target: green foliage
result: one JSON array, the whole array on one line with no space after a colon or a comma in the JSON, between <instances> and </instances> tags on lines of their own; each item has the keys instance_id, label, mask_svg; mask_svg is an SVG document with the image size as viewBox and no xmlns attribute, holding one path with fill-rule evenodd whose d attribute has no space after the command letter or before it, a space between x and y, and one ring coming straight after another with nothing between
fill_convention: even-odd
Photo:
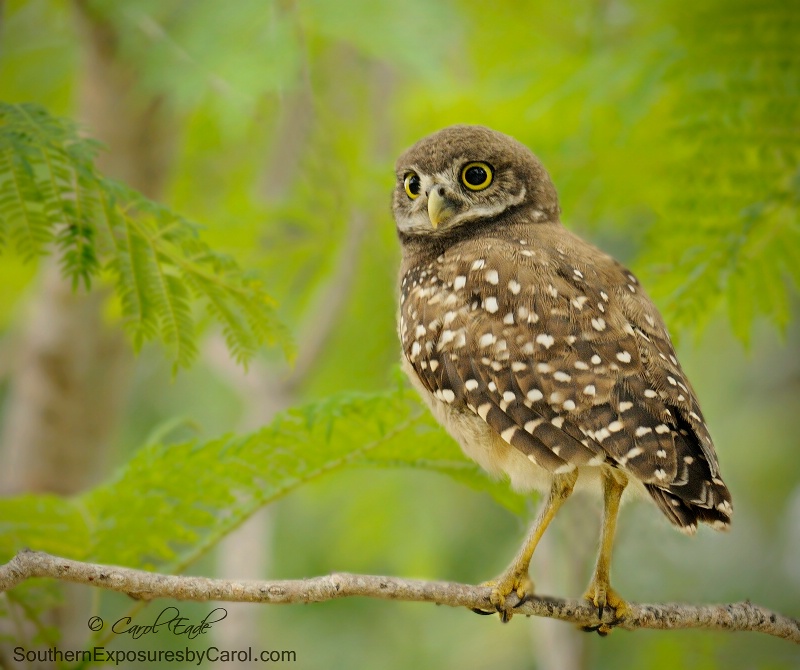
<instances>
[{"instance_id":1,"label":"green foliage","mask_svg":"<svg viewBox=\"0 0 800 670\"><path fill-rule=\"evenodd\" d=\"M346 467L412 467L447 474L478 490L488 491L502 504L518 514L523 510L523 498L510 493L506 484L493 482L474 465L466 462L457 447L432 419L412 390L399 388L380 394L343 394L281 413L269 425L253 433L171 444L162 442L145 445L109 482L77 498L65 499L52 496L22 496L0 501L0 560L6 560L22 548L30 547L77 559L144 567L170 573L183 571L255 511L303 485Z\"/></svg>"},{"instance_id":2,"label":"green foliage","mask_svg":"<svg viewBox=\"0 0 800 670\"><path fill-rule=\"evenodd\" d=\"M777 1L741 0L705 3L675 13L674 20L684 55L672 70L671 78L683 93L671 134L678 149L671 162L673 189L661 218L649 232L649 250L639 262L651 274L652 286L670 322L678 327L693 326L700 333L719 307L726 308L733 329L739 339L748 342L756 316L765 316L784 331L790 317L790 300L800 286L800 107L800 54L796 42L800 23L795 6Z\"/></svg>"},{"instance_id":3,"label":"green foliage","mask_svg":"<svg viewBox=\"0 0 800 670\"><path fill-rule=\"evenodd\" d=\"M58 584L49 580L31 580L0 594L0 620L11 624L0 632L0 648L10 648L29 636L31 645L54 647L61 638L61 631L52 621L52 611L64 602L63 594ZM33 634L26 633L32 625Z\"/></svg>"},{"instance_id":4,"label":"green foliage","mask_svg":"<svg viewBox=\"0 0 800 670\"><path fill-rule=\"evenodd\" d=\"M24 495L0 500L0 534L3 538L4 548L4 561L14 554L7 553L10 547L14 547L14 551L26 548L33 548L58 554L64 551L77 558L84 556L89 538L87 523L80 507L76 502L53 495Z\"/></svg>"},{"instance_id":5,"label":"green foliage","mask_svg":"<svg viewBox=\"0 0 800 670\"><path fill-rule=\"evenodd\" d=\"M290 351L288 334L276 317L274 303L259 281L243 272L233 259L211 249L200 237L198 226L122 184L103 177L92 163L99 144L81 137L73 122L51 116L40 105L0 103L0 244L12 247L28 260L57 249L63 271L76 288L82 282L88 289L93 278L104 272L112 276L121 301L124 327L131 333L136 349L154 338L164 343L175 366L187 366L196 357L196 317L192 314L191 298L204 299L208 313L221 324L229 348L238 361L247 362L262 344L278 342Z\"/></svg>"}]
</instances>

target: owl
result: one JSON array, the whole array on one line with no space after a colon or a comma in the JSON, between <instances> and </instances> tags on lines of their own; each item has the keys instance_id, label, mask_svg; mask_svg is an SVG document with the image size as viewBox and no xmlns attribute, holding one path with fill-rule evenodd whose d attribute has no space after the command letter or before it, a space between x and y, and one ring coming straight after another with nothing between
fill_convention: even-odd
<instances>
[{"instance_id":1,"label":"owl","mask_svg":"<svg viewBox=\"0 0 800 670\"><path fill-rule=\"evenodd\" d=\"M525 541L506 571L491 582L491 601L504 622L511 618L513 607L534 591L528 567L538 542L557 511L574 490L590 490L602 494L603 516L598 557L585 597L597 608L600 619L608 608L614 624L624 619L628 606L609 584L612 546L621 499L637 493L653 501L670 522L685 533L694 533L700 521L720 530L729 527L732 511L730 492L721 478L717 456L694 392L679 363L662 318L633 273L611 257L561 226L557 192L545 168L529 149L511 137L481 126L457 125L438 131L415 144L397 159L393 208L401 249L399 329L405 372L439 421L467 455L493 476L506 476L517 492L538 490L547 495Z\"/></svg>"}]
</instances>

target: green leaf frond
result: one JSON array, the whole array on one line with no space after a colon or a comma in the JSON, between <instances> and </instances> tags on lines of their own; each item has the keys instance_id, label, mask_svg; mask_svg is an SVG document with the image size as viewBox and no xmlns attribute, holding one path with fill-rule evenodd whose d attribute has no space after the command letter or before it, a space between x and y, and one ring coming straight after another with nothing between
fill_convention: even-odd
<instances>
[{"instance_id":1,"label":"green leaf frond","mask_svg":"<svg viewBox=\"0 0 800 670\"><path fill-rule=\"evenodd\" d=\"M28 260L57 250L64 274L76 285L90 286L92 279L104 273L111 274L122 306L123 319L137 349L148 341L158 339L165 345L176 367L189 365L196 355L197 319L192 309L193 300L202 299L210 316L221 324L226 342L237 361L245 364L264 343L278 343L291 354L290 336L277 318L274 302L258 281L246 276L233 259L211 249L200 237L199 226L126 186L101 175L93 164L99 143L81 137L74 122L55 117L37 105L0 103L0 250L10 246Z\"/></svg>"},{"instance_id":2,"label":"green leaf frond","mask_svg":"<svg viewBox=\"0 0 800 670\"><path fill-rule=\"evenodd\" d=\"M747 344L756 317L765 316L782 329L789 322L791 297L800 287L800 108L800 50L796 49L797 10L777 0L762 2L754 0L713 1L682 9L674 20L686 55L673 73L681 93L673 144L684 147L673 166L673 194L661 221L650 230L649 252L639 263L653 269L653 293L665 310L667 319L678 328L692 327L699 333L718 311L727 311L734 333Z\"/></svg>"},{"instance_id":3,"label":"green leaf frond","mask_svg":"<svg viewBox=\"0 0 800 670\"><path fill-rule=\"evenodd\" d=\"M23 545L76 558L180 572L200 557L259 508L320 477L347 467L406 467L444 473L476 489L487 491L513 512L524 511L524 499L511 493L505 483L495 483L465 458L421 404L416 394L408 389L393 389L380 394L344 394L278 414L271 424L253 433L172 444L155 443L144 446L109 482L76 499L60 500L61 506L50 503L56 498L29 496L2 501L0 511L0 552L6 559ZM15 516L22 506L26 511L23 520ZM53 532L53 524L63 524L58 533ZM5 532L27 527L26 533Z\"/></svg>"}]
</instances>

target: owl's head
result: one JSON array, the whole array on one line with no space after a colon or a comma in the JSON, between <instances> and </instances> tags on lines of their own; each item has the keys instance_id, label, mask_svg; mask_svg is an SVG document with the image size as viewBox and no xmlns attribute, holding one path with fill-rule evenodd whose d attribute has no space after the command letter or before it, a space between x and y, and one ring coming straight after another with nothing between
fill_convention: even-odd
<instances>
[{"instance_id":1,"label":"owl's head","mask_svg":"<svg viewBox=\"0 0 800 670\"><path fill-rule=\"evenodd\" d=\"M552 221L558 219L559 209L556 191L545 168L528 148L511 137L482 126L456 125L439 131L420 140L400 156L396 164L397 181L393 199L393 210L398 229L402 236L432 235L439 237L447 236L464 225L506 220L505 216L514 212L524 212L528 221Z\"/></svg>"}]
</instances>

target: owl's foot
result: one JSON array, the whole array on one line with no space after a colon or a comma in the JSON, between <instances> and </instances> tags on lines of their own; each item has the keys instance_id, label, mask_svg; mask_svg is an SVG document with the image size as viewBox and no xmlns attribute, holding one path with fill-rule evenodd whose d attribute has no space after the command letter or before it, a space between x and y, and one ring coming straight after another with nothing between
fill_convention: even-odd
<instances>
[{"instance_id":1,"label":"owl's foot","mask_svg":"<svg viewBox=\"0 0 800 670\"><path fill-rule=\"evenodd\" d=\"M526 597L534 593L534 584L527 573L522 574L510 569L508 572L494 580L483 582L481 586L492 587L492 592L490 596L490 600L503 623L507 623L512 618L514 609L525 601ZM472 609L475 613L486 615L495 612L476 609Z\"/></svg>"},{"instance_id":2,"label":"owl's foot","mask_svg":"<svg viewBox=\"0 0 800 670\"><path fill-rule=\"evenodd\" d=\"M622 622L628 615L630 611L628 604L605 581L594 578L583 596L596 607L598 617L601 621L599 625L584 626L583 630L589 632L596 632L602 636L608 635L616 625ZM609 623L601 622L606 609L613 610L613 618Z\"/></svg>"}]
</instances>

